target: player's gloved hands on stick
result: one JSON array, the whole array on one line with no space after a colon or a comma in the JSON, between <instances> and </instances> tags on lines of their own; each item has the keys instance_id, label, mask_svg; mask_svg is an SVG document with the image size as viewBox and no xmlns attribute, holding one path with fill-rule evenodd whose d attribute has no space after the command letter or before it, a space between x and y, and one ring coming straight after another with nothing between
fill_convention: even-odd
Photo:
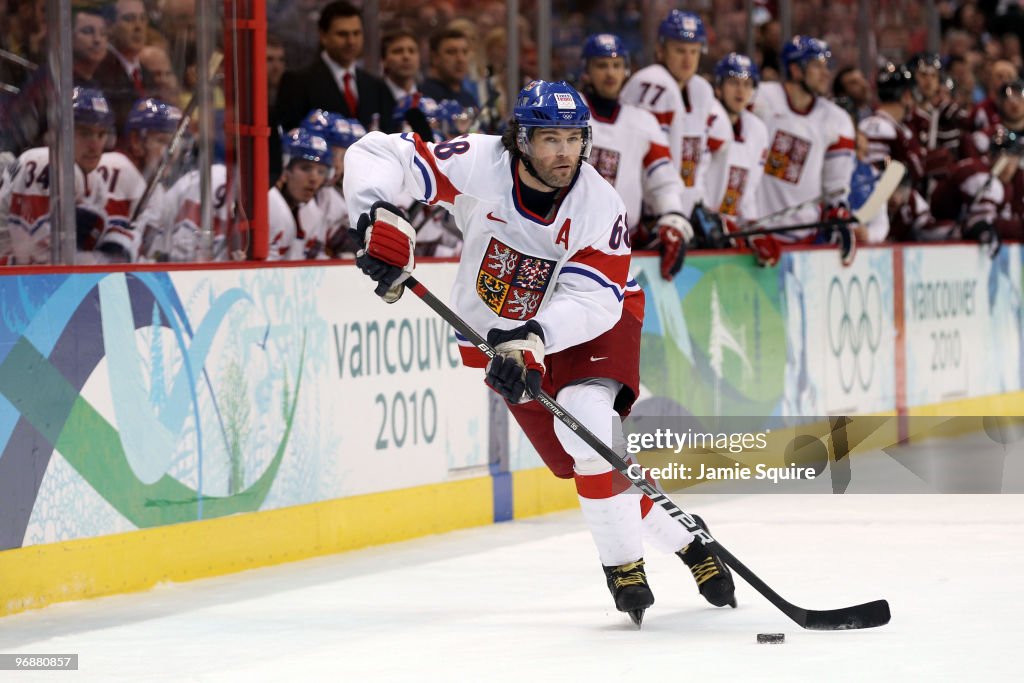
<instances>
[{"instance_id":1,"label":"player's gloved hands on stick","mask_svg":"<svg viewBox=\"0 0 1024 683\"><path fill-rule=\"evenodd\" d=\"M693 237L693 229L689 221L682 215L675 213L667 213L659 217L655 229L656 241L661 258L661 266L660 271L663 278L670 281L682 269L686 255L686 246Z\"/></svg>"},{"instance_id":2,"label":"player's gloved hands on stick","mask_svg":"<svg viewBox=\"0 0 1024 683\"><path fill-rule=\"evenodd\" d=\"M498 355L491 359L486 368L485 382L512 404L528 402L540 391L542 379L545 371L544 360L545 355L543 330L538 322L531 320L521 326L510 330L493 329L488 332L487 341L494 348Z\"/></svg>"},{"instance_id":3,"label":"player's gloved hands on stick","mask_svg":"<svg viewBox=\"0 0 1024 683\"><path fill-rule=\"evenodd\" d=\"M747 242L750 248L753 252L759 266L764 267L773 267L777 265L781 257L781 246L778 241L771 235L755 235L747 238Z\"/></svg>"},{"instance_id":4,"label":"player's gloved hands on stick","mask_svg":"<svg viewBox=\"0 0 1024 683\"><path fill-rule=\"evenodd\" d=\"M349 231L362 247L356 254L356 265L378 284L374 292L388 303L393 303L399 299L404 291L403 280L412 272L414 265L415 231L406 219L402 210L387 202L379 201L372 205L370 211L361 215L357 222L357 227Z\"/></svg>"}]
</instances>

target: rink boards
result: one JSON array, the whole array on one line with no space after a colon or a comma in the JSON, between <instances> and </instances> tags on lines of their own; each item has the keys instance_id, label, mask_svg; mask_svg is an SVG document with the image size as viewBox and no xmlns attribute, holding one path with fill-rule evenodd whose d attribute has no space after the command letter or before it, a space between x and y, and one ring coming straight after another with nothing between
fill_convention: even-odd
<instances>
[{"instance_id":1,"label":"rink boards","mask_svg":"<svg viewBox=\"0 0 1024 683\"><path fill-rule=\"evenodd\" d=\"M552 511L575 505L573 484L552 478L476 372L461 367L453 333L411 294L390 307L375 298L363 276L349 265L113 272L80 269L73 272L5 274L0 288L0 615L60 601L126 591ZM672 284L661 280L655 257L635 257L634 273L648 296L643 336L640 412L675 411L692 415L1021 414L1021 248L1011 244L993 261L974 246L944 246L862 249L852 267L842 268L832 249L787 252L777 269L759 269L748 255L694 254ZM418 279L445 298L456 273L452 263L422 263Z\"/></svg>"}]
</instances>

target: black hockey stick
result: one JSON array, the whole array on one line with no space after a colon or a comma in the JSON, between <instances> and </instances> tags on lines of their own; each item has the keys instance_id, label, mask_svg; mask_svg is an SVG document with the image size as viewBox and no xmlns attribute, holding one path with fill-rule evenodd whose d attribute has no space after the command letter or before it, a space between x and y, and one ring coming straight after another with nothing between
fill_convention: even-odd
<instances>
[{"instance_id":1,"label":"black hockey stick","mask_svg":"<svg viewBox=\"0 0 1024 683\"><path fill-rule=\"evenodd\" d=\"M887 624L891 618L888 601L882 600L832 610L809 610L794 605L783 598L727 550L694 520L692 516L682 510L647 480L630 475L628 463L561 407L546 392L540 391L534 397L553 415L575 433L635 486L698 538L750 585L802 628L813 630L840 630L870 628ZM497 355L493 348L474 330L444 303L411 275L403 283L458 332L490 358Z\"/></svg>"}]
</instances>

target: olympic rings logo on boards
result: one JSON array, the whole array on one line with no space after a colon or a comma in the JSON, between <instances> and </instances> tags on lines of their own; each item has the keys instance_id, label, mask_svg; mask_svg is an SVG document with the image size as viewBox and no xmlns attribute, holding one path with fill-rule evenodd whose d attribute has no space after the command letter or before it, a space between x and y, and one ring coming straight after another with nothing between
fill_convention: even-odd
<instances>
[{"instance_id":1,"label":"olympic rings logo on boards","mask_svg":"<svg viewBox=\"0 0 1024 683\"><path fill-rule=\"evenodd\" d=\"M858 276L853 276L845 287L839 277L833 277L829 286L828 299L828 328L830 349L838 361L841 386L846 394L856 386L866 391L872 384L874 368L874 356L880 345L881 340L883 313L881 287L876 277L872 273L864 284Z\"/></svg>"}]
</instances>

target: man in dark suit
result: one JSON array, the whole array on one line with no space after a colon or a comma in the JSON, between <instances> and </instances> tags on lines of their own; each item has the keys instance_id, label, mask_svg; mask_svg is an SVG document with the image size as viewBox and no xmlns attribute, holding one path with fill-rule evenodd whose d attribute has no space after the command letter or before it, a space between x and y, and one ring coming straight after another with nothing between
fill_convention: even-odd
<instances>
[{"instance_id":1,"label":"man in dark suit","mask_svg":"<svg viewBox=\"0 0 1024 683\"><path fill-rule=\"evenodd\" d=\"M362 22L359 10L345 0L337 0L324 7L318 22L319 38L322 50L318 58L304 69L286 72L280 81L275 108L275 119L284 133L297 126L312 109L319 108L359 120L367 129L394 133L391 117L395 104L394 98L383 80L355 66L356 61L362 54L364 42ZM280 155L271 154L271 177L275 178L280 172ZM272 131L271 138L278 136L279 131Z\"/></svg>"},{"instance_id":2,"label":"man in dark suit","mask_svg":"<svg viewBox=\"0 0 1024 683\"><path fill-rule=\"evenodd\" d=\"M140 55L145 45L148 20L143 0L117 0L114 7L116 15L111 30L111 43L105 58L96 71L95 78L102 88L114 112L117 130L121 131L135 101L148 95L147 88L151 80L150 75L140 61Z\"/></svg>"}]
</instances>

